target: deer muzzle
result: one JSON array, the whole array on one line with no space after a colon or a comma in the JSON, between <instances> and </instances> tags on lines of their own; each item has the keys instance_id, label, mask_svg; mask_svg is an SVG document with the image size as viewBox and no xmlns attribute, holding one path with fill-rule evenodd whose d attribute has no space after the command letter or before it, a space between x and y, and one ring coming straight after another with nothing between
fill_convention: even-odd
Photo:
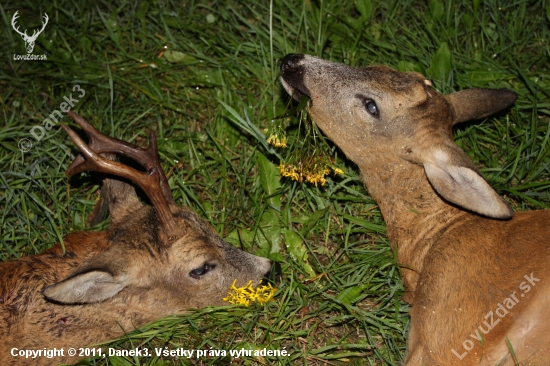
<instances>
[{"instance_id":1,"label":"deer muzzle","mask_svg":"<svg viewBox=\"0 0 550 366\"><path fill-rule=\"evenodd\" d=\"M305 70L304 63L305 55L301 54L288 54L282 59L281 66L281 81L284 88L295 100L299 101L303 95L310 97L311 94L304 84L304 76Z\"/></svg>"},{"instance_id":2,"label":"deer muzzle","mask_svg":"<svg viewBox=\"0 0 550 366\"><path fill-rule=\"evenodd\" d=\"M277 285L281 280L281 267L279 263L277 262L273 262L272 266L270 271L266 273L262 279L261 278L260 284L264 284L271 283L275 285Z\"/></svg>"}]
</instances>

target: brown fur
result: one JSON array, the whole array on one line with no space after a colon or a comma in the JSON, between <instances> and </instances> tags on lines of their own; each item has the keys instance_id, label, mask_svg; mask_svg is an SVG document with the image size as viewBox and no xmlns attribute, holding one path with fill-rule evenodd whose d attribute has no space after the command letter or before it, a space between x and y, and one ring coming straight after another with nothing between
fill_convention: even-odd
<instances>
[{"instance_id":1,"label":"brown fur","mask_svg":"<svg viewBox=\"0 0 550 366\"><path fill-rule=\"evenodd\" d=\"M515 365L505 340L509 340L520 364L550 365L550 338L546 330L550 324L546 314L550 301L550 211L513 213L509 205L490 188L466 154L455 145L452 136L452 125L465 121L486 117L510 106L517 97L510 90L471 89L448 95L440 95L422 75L415 73L404 73L382 66L354 68L305 55L288 55L282 60L281 79L286 90L297 99L304 94L310 97L309 109L316 123L360 169L362 178L371 195L378 203L387 225L389 239L397 254L406 291L404 299L412 304L408 351L406 365ZM500 304L515 297L517 301L507 302L506 314L500 309L501 318L495 314ZM376 104L378 115L367 111L370 100ZM491 311L494 317L492 325L488 316ZM476 332L483 336L480 342Z\"/></svg>"},{"instance_id":2,"label":"brown fur","mask_svg":"<svg viewBox=\"0 0 550 366\"><path fill-rule=\"evenodd\" d=\"M271 261L238 250L223 241L209 224L189 209L170 206L177 228L184 233L168 246L154 207L141 204L130 184L106 178L104 184L110 203L111 225L106 232L77 232L64 237L65 253L60 244L39 255L18 259L0 264L0 359L4 365L44 365L74 362L79 358L66 356L69 347L78 348L112 339L156 319L192 308L224 304L222 300L234 280L241 286L252 280L256 285L271 270ZM20 350L64 348L65 357L28 359L11 356L12 347ZM192 271L202 267L206 263L214 267L201 276L191 276Z\"/></svg>"}]
</instances>

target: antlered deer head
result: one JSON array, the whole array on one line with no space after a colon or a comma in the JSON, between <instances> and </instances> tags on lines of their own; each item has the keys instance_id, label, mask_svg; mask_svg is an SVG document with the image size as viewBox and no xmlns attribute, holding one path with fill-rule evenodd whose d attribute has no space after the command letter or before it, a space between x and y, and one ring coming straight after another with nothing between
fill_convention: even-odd
<instances>
[{"instance_id":1,"label":"antlered deer head","mask_svg":"<svg viewBox=\"0 0 550 366\"><path fill-rule=\"evenodd\" d=\"M37 37L42 33L45 28L47 24L49 19L46 13L44 15L44 21L40 30L34 30L32 36L27 36L27 29L23 32L19 31L19 26L16 26L16 21L18 17L18 11L16 11L12 18L12 22L11 23L13 28L24 40L27 53L32 53L34 48Z\"/></svg>"},{"instance_id":2,"label":"antlered deer head","mask_svg":"<svg viewBox=\"0 0 550 366\"><path fill-rule=\"evenodd\" d=\"M70 111L68 113L91 138L87 144L67 126L61 124L81 151L67 170L68 177L83 171L96 171L106 174L103 192L107 195L111 220L109 230L102 232L77 232L64 237L65 253L59 244L42 254L0 263L0 359L13 365L24 364L25 359L12 357L11 349L76 348L114 338L156 319L192 308L224 304L223 300L235 279L239 288L251 281L256 285L271 272L272 262L237 249L223 241L208 223L191 210L176 206L158 159L155 136L152 132L147 150L103 135L81 117ZM33 360L33 364L72 363L76 358L65 357L50 359L44 357ZM142 167L143 172L113 160L117 154L133 160ZM145 194L153 206L142 204L130 182L134 182Z\"/></svg>"}]
</instances>

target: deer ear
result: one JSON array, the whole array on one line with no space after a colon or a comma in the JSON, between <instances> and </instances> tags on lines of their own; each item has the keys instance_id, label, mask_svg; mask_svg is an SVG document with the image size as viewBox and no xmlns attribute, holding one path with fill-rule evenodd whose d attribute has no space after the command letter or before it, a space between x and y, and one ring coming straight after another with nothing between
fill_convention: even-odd
<instances>
[{"instance_id":1,"label":"deer ear","mask_svg":"<svg viewBox=\"0 0 550 366\"><path fill-rule=\"evenodd\" d=\"M445 199L453 203L466 209L488 217L500 219L510 219L513 215L513 209L497 194L477 171L468 166L469 164L455 164L465 159L469 160L461 150L457 147L453 147L457 151L452 151L453 159L451 159L449 154L445 151L441 149L435 149L431 155L423 162L426 175L435 190Z\"/></svg>"},{"instance_id":2,"label":"deer ear","mask_svg":"<svg viewBox=\"0 0 550 366\"><path fill-rule=\"evenodd\" d=\"M111 220L111 224L118 224L127 220L128 216L132 214L142 207L144 206L139 200L134 187L124 181L106 178L103 182L103 186L101 190L101 195L106 197L101 197L108 199L108 206Z\"/></svg>"},{"instance_id":3,"label":"deer ear","mask_svg":"<svg viewBox=\"0 0 550 366\"><path fill-rule=\"evenodd\" d=\"M443 96L451 106L454 112L453 125L459 123L471 120L482 119L500 111L512 105L517 98L517 94L511 90L505 89L493 89L471 88Z\"/></svg>"},{"instance_id":4,"label":"deer ear","mask_svg":"<svg viewBox=\"0 0 550 366\"><path fill-rule=\"evenodd\" d=\"M48 287L43 290L44 296L49 300L61 303L70 304L96 303L110 298L122 290L126 285L125 281L120 278L113 277L110 273L100 270L94 270L70 277L58 283Z\"/></svg>"}]
</instances>

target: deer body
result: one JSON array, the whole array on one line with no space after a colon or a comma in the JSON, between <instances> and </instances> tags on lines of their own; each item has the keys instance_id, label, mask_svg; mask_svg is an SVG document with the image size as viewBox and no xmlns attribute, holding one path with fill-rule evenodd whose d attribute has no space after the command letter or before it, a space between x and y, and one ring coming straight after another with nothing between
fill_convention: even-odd
<instances>
[{"instance_id":1,"label":"deer body","mask_svg":"<svg viewBox=\"0 0 550 366\"><path fill-rule=\"evenodd\" d=\"M68 347L77 348L99 343L122 335L156 319L192 308L223 304L222 299L235 279L239 287L251 280L256 284L271 271L271 261L236 249L223 241L209 224L192 211L174 205L156 156L156 147L152 138L150 149L142 150L132 145L102 135L79 116L69 113L91 137L89 146L82 142L75 133L63 125L82 151L84 156L78 156L68 170L68 176L84 170L92 170L131 177L141 185L154 207L140 203L132 186L123 181L110 178L104 179L104 187L109 203L111 225L106 232L79 232L68 235L64 240L66 251L59 244L42 254L0 264L0 359L13 365L44 365L73 362L79 359L78 355L71 357L67 354ZM64 357L27 359L23 357L11 357L14 348L21 350L64 348ZM113 161L114 153L125 153L147 168L143 173Z\"/></svg>"},{"instance_id":2,"label":"deer body","mask_svg":"<svg viewBox=\"0 0 550 366\"><path fill-rule=\"evenodd\" d=\"M60 244L37 256L27 257L4 263L0 266L0 273L3 286L0 293L2 301L0 308L0 327L3 343L0 349L0 359L11 360L17 364L39 364L60 363L42 357L32 360L12 358L11 351L15 348L20 350L50 348L65 348L65 357L68 347L72 347L72 341L77 347L115 337L120 334L120 325L117 330L117 320L128 326L127 331L134 328L129 322L131 315L123 316L124 307L118 306L118 314L110 314L104 303L85 305L63 306L47 301L40 291L28 291L29 288L40 289L64 279L72 270L85 261L109 247L106 233L95 233L79 232L67 236L64 240L66 251L64 255ZM63 359L66 362L75 362L77 357ZM105 320L110 318L111 322ZM138 323L142 323L140 318Z\"/></svg>"},{"instance_id":3,"label":"deer body","mask_svg":"<svg viewBox=\"0 0 550 366\"><path fill-rule=\"evenodd\" d=\"M550 323L547 313L550 300L550 211L514 213L506 202L487 184L469 158L452 140L452 125L465 121L486 117L511 105L516 99L515 93L507 90L471 89L444 96L438 93L421 74L404 73L382 66L355 68L304 55L288 55L282 60L281 77L284 88L297 100L303 95L310 97L309 110L318 125L360 169L362 180L379 206L387 225L387 233L400 265L405 291L404 300L412 304L408 351L406 365L516 365L507 342L508 338L519 364L550 364L550 338L546 331Z\"/></svg>"}]
</instances>

